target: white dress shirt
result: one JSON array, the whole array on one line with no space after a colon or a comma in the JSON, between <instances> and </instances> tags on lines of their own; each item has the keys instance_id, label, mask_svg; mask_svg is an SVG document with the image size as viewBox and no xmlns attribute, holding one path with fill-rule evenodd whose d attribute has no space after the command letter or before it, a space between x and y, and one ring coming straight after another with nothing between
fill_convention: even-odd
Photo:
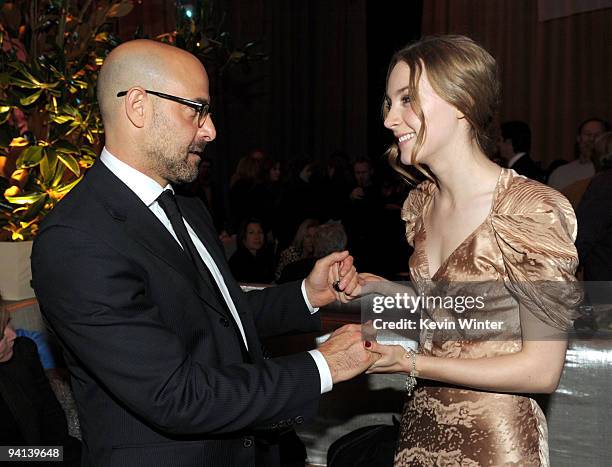
<instances>
[{"instance_id":1,"label":"white dress shirt","mask_svg":"<svg viewBox=\"0 0 612 467\"><path fill-rule=\"evenodd\" d=\"M516 153L513 157L509 159L507 164L507 168L512 168L512 167L522 156L526 154L526 152L518 152L520 153Z\"/></svg>"},{"instance_id":2,"label":"white dress shirt","mask_svg":"<svg viewBox=\"0 0 612 467\"><path fill-rule=\"evenodd\" d=\"M561 191L573 183L583 179L593 177L595 173L595 169L594 165L591 161L583 162L578 159L556 168L550 175L548 181L548 185L556 190Z\"/></svg>"},{"instance_id":3,"label":"white dress shirt","mask_svg":"<svg viewBox=\"0 0 612 467\"><path fill-rule=\"evenodd\" d=\"M106 167L134 192L160 221L172 235L180 246L182 246L166 214L157 201L157 199L165 189L174 190L170 184L162 188L156 181L113 156L107 149L103 148L100 158ZM201 258L211 273L239 330L245 345L248 350L248 345L243 327L235 305L218 267L202 242L185 219L182 218L187 230ZM330 369L321 352L317 350L310 350L310 354L313 358L319 371L321 386L321 393L331 391L333 384ZM317 312L318 308L314 310L307 297L304 281L302 282L301 289L304 299L311 313Z\"/></svg>"}]
</instances>

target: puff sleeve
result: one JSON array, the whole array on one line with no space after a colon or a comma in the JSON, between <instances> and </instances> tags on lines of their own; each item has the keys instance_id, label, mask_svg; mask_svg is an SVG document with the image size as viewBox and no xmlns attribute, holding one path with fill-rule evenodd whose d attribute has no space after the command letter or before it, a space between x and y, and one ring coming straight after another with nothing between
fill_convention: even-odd
<instances>
[{"instance_id":1,"label":"puff sleeve","mask_svg":"<svg viewBox=\"0 0 612 467\"><path fill-rule=\"evenodd\" d=\"M559 193L544 185L522 177L517 177L504 196L498 203L491 220L497 242L502 254L506 286L519 302L520 306L525 308L540 320L547 324L563 330L571 329L574 319L578 317L578 308L583 296L574 275L578 264L577 252L574 245L577 229L575 214L568 200Z\"/></svg>"},{"instance_id":2,"label":"puff sleeve","mask_svg":"<svg viewBox=\"0 0 612 467\"><path fill-rule=\"evenodd\" d=\"M406 238L410 246L414 246L414 240L415 234L421 227L422 219L422 215L425 204L431 195L435 186L432 181L426 180L410 191L403 205L401 212L401 218L406 222Z\"/></svg>"}]
</instances>

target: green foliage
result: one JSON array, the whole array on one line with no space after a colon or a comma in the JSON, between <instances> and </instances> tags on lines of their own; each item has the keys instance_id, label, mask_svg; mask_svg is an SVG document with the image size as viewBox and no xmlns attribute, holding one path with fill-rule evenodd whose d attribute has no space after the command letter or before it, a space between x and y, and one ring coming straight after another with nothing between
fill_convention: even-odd
<instances>
[{"instance_id":1,"label":"green foliage","mask_svg":"<svg viewBox=\"0 0 612 467\"><path fill-rule=\"evenodd\" d=\"M252 64L268 60L268 55L260 51L261 41L254 41L238 46L226 28L226 12L218 8L219 2L212 0L178 0L177 5L177 29L171 33L160 35L155 39L174 44L198 57L206 66L213 88L220 83L227 83L227 78L223 73L232 68L236 68L244 74L248 74L251 70Z\"/></svg>"},{"instance_id":2,"label":"green foliage","mask_svg":"<svg viewBox=\"0 0 612 467\"><path fill-rule=\"evenodd\" d=\"M81 179L101 149L103 129L95 91L98 72L108 52L120 42L111 32L110 21L128 14L133 8L133 0L0 0L0 240L26 241L35 236L41 220ZM248 72L252 63L268 59L265 54L257 52L258 42L252 42L236 48L229 33L223 30L225 14L216 10L212 0L189 1L193 10L189 18L181 1L177 2L177 29L154 39L174 44L194 54L205 63L213 84L226 81L222 76L225 70L238 65L243 72Z\"/></svg>"},{"instance_id":3,"label":"green foliage","mask_svg":"<svg viewBox=\"0 0 612 467\"><path fill-rule=\"evenodd\" d=\"M95 93L95 85L99 69L106 55L119 42L108 30L108 20L128 14L134 8L131 0L16 0L0 2L0 186L4 191L0 203L0 226L8 239L15 241L31 239L36 233L40 221L70 189L80 181L84 170L91 166L100 148L103 131Z\"/></svg>"}]
</instances>

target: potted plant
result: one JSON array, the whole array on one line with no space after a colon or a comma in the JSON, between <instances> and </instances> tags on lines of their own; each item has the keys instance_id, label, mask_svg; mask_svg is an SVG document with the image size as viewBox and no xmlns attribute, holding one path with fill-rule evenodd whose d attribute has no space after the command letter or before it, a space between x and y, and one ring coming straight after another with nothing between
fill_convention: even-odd
<instances>
[{"instance_id":1,"label":"potted plant","mask_svg":"<svg viewBox=\"0 0 612 467\"><path fill-rule=\"evenodd\" d=\"M108 52L120 42L113 34L111 21L128 14L133 8L133 0L0 0L0 259L0 292L7 300L18 300L35 296L30 286L30 256L33 239L43 218L81 179L101 149L103 130L95 89L98 72ZM186 7L177 1L178 30L158 36L158 40L172 43L195 54L219 77L229 66L240 65L243 71L248 71L250 63L267 59L266 55L256 52L256 43L252 42L241 48L234 47L230 35L222 30L225 15L217 11L212 0L202 0Z\"/></svg>"},{"instance_id":2,"label":"potted plant","mask_svg":"<svg viewBox=\"0 0 612 467\"><path fill-rule=\"evenodd\" d=\"M107 53L117 42L108 29L109 19L128 14L133 6L131 1L123 0L72 1L68 0L16 0L0 2L0 189L3 195L0 199L0 291L5 299L16 300L35 296L29 285L31 242L43 217L81 180L84 170L91 166L101 144L102 128L95 92L97 73Z\"/></svg>"}]
</instances>

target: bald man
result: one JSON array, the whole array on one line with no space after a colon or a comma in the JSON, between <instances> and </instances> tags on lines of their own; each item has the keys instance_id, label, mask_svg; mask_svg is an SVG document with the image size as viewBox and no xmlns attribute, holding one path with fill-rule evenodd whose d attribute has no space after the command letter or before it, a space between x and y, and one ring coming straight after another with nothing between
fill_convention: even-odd
<instances>
[{"instance_id":1,"label":"bald man","mask_svg":"<svg viewBox=\"0 0 612 467\"><path fill-rule=\"evenodd\" d=\"M377 357L365 350L357 327L344 327L317 350L269 360L262 355L260 337L292 331L310 331L318 328L316 309L338 299L345 301L359 292L356 271L347 252L333 254L320 260L305 281L245 294L231 276L210 217L201 200L174 195L172 185L194 180L204 149L217 136L210 111L209 83L204 67L193 55L172 46L141 39L118 46L107 58L99 74L98 94L106 135L106 147L82 182L46 217L34 245L32 257L33 284L44 316L63 344L72 379L83 435L84 466L273 466L279 464L275 441L281 431L316 414L320 395L337 383L364 371Z\"/></svg>"}]
</instances>

